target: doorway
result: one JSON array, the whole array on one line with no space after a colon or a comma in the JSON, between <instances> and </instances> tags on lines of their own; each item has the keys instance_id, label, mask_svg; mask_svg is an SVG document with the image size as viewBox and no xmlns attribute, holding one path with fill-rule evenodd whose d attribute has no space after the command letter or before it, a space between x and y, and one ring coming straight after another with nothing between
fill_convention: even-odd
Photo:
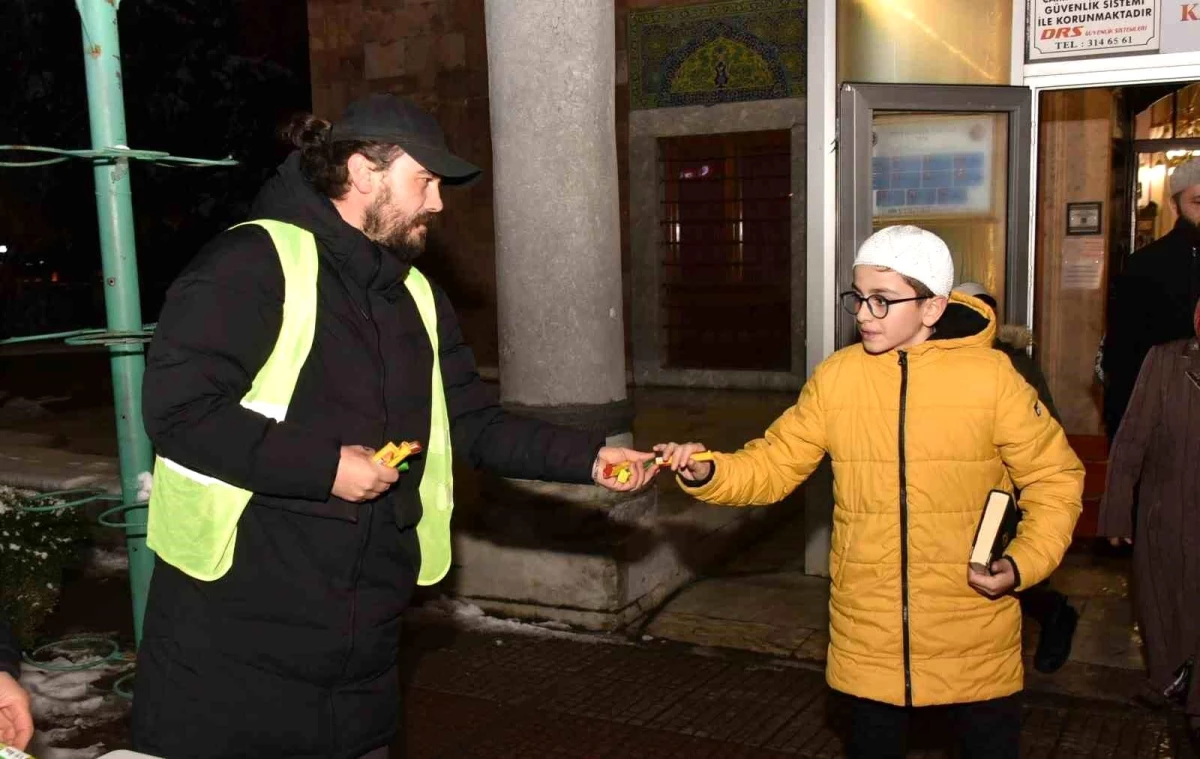
<instances>
[{"instance_id":1,"label":"doorway","mask_svg":"<svg viewBox=\"0 0 1200 759\"><path fill-rule=\"evenodd\" d=\"M855 249L872 231L888 223L915 223L939 233L950 245L960 281L978 281L998 296L1000 322L1027 333L1031 351L1044 373L1071 442L1087 467L1085 510L1076 535L1093 536L1106 473L1107 449L1103 412L1104 390L1098 368L1098 352L1107 327L1109 285L1140 246L1169 232L1175 221L1164 181L1177 164L1200 153L1200 86L1193 68L1177 81L1113 83L1117 75L1098 87L1076 75L1043 78L1031 88L1009 87L844 84L841 89L838 170L839 200L837 277L847 282ZM839 313L836 332L839 347L854 341L854 323ZM1037 158L1030 170L1031 145ZM1132 78L1145 73L1122 72Z\"/></svg>"},{"instance_id":2,"label":"doorway","mask_svg":"<svg viewBox=\"0 0 1200 759\"><path fill-rule=\"evenodd\" d=\"M855 252L868 236L883 226L914 223L941 236L950 248L959 281L979 281L996 296L1001 317L1011 314L1022 320L1028 309L1028 236L1029 160L1031 112L1030 90L1020 87L937 85L892 85L849 83L843 84L839 102L837 287L850 283ZM839 348L856 340L855 320L839 310L836 319L836 337Z\"/></svg>"},{"instance_id":3,"label":"doorway","mask_svg":"<svg viewBox=\"0 0 1200 759\"><path fill-rule=\"evenodd\" d=\"M1072 444L1086 464L1085 510L1076 534L1094 535L1098 501L1103 492L1107 459L1103 375L1099 368L1099 352L1106 331L1112 284L1138 249L1169 232L1176 220L1167 189L1170 173L1183 161L1200 154L1200 82L1185 82L1048 90L1038 94L1038 150L1035 204L1033 325L1034 355L1042 368Z\"/></svg>"}]
</instances>

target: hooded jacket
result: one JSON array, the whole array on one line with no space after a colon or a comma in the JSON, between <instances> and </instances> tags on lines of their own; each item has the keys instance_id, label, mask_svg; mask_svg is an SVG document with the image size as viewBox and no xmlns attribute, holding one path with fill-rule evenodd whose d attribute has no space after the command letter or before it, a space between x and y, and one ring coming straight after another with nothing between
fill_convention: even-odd
<instances>
[{"instance_id":1,"label":"hooded jacket","mask_svg":"<svg viewBox=\"0 0 1200 759\"><path fill-rule=\"evenodd\" d=\"M163 457L255 493L239 523L232 568L214 582L197 582L160 560L153 578L140 657L134 720L135 744L148 753L167 756L356 757L388 742L396 729L398 694L395 669L401 614L410 599L420 559L414 528L422 514L418 491L424 467L419 456L388 492L370 503L349 503L331 494L342 445L381 447L388 441L427 439L430 423L432 349L415 304L403 283L408 266L343 221L332 204L303 178L294 153L262 189L250 216L292 223L314 233L319 254L317 331L284 421L278 423L238 405L275 343L281 325L284 285L279 259L267 231L252 225L227 230L205 247L170 289L147 358L143 404L147 433ZM441 368L455 454L473 466L507 477L589 483L592 464L603 435L563 428L506 413L481 379L445 293L435 287Z\"/></svg>"},{"instance_id":2,"label":"hooded jacket","mask_svg":"<svg viewBox=\"0 0 1200 759\"><path fill-rule=\"evenodd\" d=\"M1061 562L1080 512L1084 470L1062 431L1006 356L992 348L995 331L990 310L977 300L954 293L947 311L958 332L941 329L929 340L910 349L871 356L858 344L837 352L818 367L798 399L760 438L733 454L715 453L712 479L691 492L707 502L726 505L766 505L781 500L812 473L827 452L832 459L835 501L831 547L830 642L826 676L832 688L856 696L892 704L918 706L979 701L1007 696L1022 688L1021 614L1015 597L985 598L967 584L968 554L989 490L1021 488L1025 517L1008 551L1018 571L1018 590L1037 584Z\"/></svg>"}]
</instances>

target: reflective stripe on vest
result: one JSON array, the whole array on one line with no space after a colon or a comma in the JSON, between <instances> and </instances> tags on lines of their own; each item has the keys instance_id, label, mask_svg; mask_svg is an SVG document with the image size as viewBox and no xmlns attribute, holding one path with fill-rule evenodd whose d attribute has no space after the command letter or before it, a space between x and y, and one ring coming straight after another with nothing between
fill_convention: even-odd
<instances>
[{"instance_id":1,"label":"reflective stripe on vest","mask_svg":"<svg viewBox=\"0 0 1200 759\"><path fill-rule=\"evenodd\" d=\"M238 522L253 493L194 471L160 456L156 459L147 530L147 545L166 561L195 579L210 581L222 577L232 565ZM285 291L282 325L274 349L241 402L243 407L279 422L284 421L299 376L311 349L316 326L318 257L314 236L297 226L271 220L245 222L261 226L270 234L283 268ZM411 267L404 283L416 304L433 349L430 434L425 449L425 467L419 489L423 512L417 527L421 556L418 584L429 585L441 580L449 570L451 559L450 522L453 505L452 457L448 416L440 369L435 299L429 283L419 271Z\"/></svg>"}]
</instances>

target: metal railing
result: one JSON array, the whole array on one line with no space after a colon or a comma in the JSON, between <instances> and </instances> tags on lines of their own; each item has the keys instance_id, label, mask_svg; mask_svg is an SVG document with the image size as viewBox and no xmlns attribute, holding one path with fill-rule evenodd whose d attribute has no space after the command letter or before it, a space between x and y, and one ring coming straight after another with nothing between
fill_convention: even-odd
<instances>
[{"instance_id":1,"label":"metal railing","mask_svg":"<svg viewBox=\"0 0 1200 759\"><path fill-rule=\"evenodd\" d=\"M178 157L158 151L132 149L127 146L117 14L121 0L75 0L81 23L92 148L76 150L20 145L0 145L0 152L36 152L38 159L0 162L0 167L17 168L50 164L75 159L93 163L102 264L106 327L10 339L1 343L63 340L72 345L104 345L109 351L117 425L121 495L93 491L43 494L47 503L34 509L58 509L105 501L115 505L100 516L101 525L124 529L128 551L135 645L140 645L145 607L155 557L145 543L146 504L138 498L141 475L152 471L153 455L141 414L141 388L144 369L144 347L155 326L142 324L129 165L132 159L179 166L225 166L237 164L230 158L216 160ZM36 649L25 660L48 670L56 665L33 658L41 651L81 641L73 638ZM101 638L99 643L114 650L79 667L98 666L118 655L116 644ZM67 494L73 500L51 504ZM126 514L123 520L113 521L114 514ZM129 674L117 684L129 681Z\"/></svg>"}]
</instances>

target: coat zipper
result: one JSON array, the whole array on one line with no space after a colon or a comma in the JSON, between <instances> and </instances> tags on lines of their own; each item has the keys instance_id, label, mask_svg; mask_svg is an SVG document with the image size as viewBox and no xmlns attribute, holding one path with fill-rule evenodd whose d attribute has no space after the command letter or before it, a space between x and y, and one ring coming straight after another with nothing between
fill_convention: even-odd
<instances>
[{"instance_id":1,"label":"coat zipper","mask_svg":"<svg viewBox=\"0 0 1200 759\"><path fill-rule=\"evenodd\" d=\"M370 539L372 524L371 511L374 506L368 505L368 514L353 569L350 586L350 605L348 639L348 643L342 666L341 673L331 689L330 700L331 729L330 744L335 749L338 745L339 737L337 733L337 726L338 722L335 707L336 700L334 697L339 686L344 679L355 647L355 624L357 613L357 584L360 575L366 547Z\"/></svg>"},{"instance_id":2,"label":"coat zipper","mask_svg":"<svg viewBox=\"0 0 1200 759\"><path fill-rule=\"evenodd\" d=\"M374 319L370 299L369 287L365 292L367 309L367 317L375 331L375 339L376 355L379 362L379 389L381 406L383 410L383 427L380 438L382 444L386 444L390 421L387 400L387 367L382 345L382 336L378 324ZM378 269L381 264L377 264L376 272L372 277L372 282L378 274Z\"/></svg>"},{"instance_id":3,"label":"coat zipper","mask_svg":"<svg viewBox=\"0 0 1200 759\"><path fill-rule=\"evenodd\" d=\"M357 613L357 586L367 546L369 544L373 519L374 504L368 503L366 507L366 522L358 548L350 582L350 603L348 644L339 681L344 678L355 647L355 628ZM370 287L363 288L366 308L358 308L363 318L371 324L376 337L376 351L380 367L380 395L383 411L384 424L382 437L386 435L389 423L386 399L386 365L383 361L380 330L371 313L370 296ZM381 263L377 262L375 272L369 281L373 281L378 272Z\"/></svg>"},{"instance_id":4,"label":"coat zipper","mask_svg":"<svg viewBox=\"0 0 1200 759\"><path fill-rule=\"evenodd\" d=\"M380 371L380 379L379 388L381 404L384 412L383 417L384 423L380 438L382 442L386 443L387 430L390 424L388 413L386 387L386 364L383 354L380 331L374 319L370 303L370 285L363 289L365 308L359 305L351 295L350 300L363 319L371 324L375 334L375 340L376 356L379 361ZM377 259L375 269L369 281L373 283L383 263ZM349 288L342 282L344 288L350 296Z\"/></svg>"},{"instance_id":5,"label":"coat zipper","mask_svg":"<svg viewBox=\"0 0 1200 759\"><path fill-rule=\"evenodd\" d=\"M905 706L912 706L911 656L910 647L909 608L908 543L908 516L905 431L908 382L908 357L906 352L899 351L899 360L901 379L898 429L899 453L899 494L901 547L902 619L902 631L904 670Z\"/></svg>"}]
</instances>

